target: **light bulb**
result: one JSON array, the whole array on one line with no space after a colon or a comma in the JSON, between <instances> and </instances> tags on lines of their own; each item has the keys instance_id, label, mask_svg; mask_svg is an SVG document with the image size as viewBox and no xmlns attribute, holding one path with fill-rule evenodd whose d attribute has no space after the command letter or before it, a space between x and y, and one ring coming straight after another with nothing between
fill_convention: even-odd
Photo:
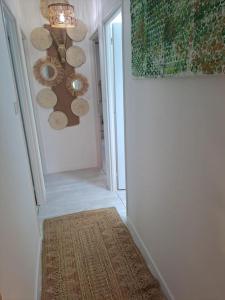
<instances>
[{"instance_id":1,"label":"light bulb","mask_svg":"<svg viewBox=\"0 0 225 300\"><path fill-rule=\"evenodd\" d=\"M59 19L61 23L64 23L65 21L65 17L63 13L60 13Z\"/></svg>"}]
</instances>

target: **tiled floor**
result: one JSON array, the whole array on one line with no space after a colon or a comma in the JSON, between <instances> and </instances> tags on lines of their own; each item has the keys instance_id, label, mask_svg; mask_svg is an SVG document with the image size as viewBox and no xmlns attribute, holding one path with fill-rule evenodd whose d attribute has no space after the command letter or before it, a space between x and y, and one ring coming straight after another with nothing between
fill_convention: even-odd
<instances>
[{"instance_id":1,"label":"tiled floor","mask_svg":"<svg viewBox=\"0 0 225 300\"><path fill-rule=\"evenodd\" d=\"M72 172L67 172L58 174L50 175L46 178L47 204L40 207L39 210L39 217L40 221L47 218L89 210L111 207L116 207L121 217L125 220L126 218L126 192L124 191L112 192L106 189L106 177L103 172L95 169L91 169L87 170L83 170Z\"/></svg>"}]
</instances>

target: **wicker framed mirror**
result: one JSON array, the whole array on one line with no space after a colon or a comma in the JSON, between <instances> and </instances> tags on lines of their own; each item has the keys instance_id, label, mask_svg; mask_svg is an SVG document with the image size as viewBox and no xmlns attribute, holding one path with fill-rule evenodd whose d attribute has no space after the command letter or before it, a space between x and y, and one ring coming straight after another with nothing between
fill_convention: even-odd
<instances>
[{"instance_id":1,"label":"wicker framed mirror","mask_svg":"<svg viewBox=\"0 0 225 300\"><path fill-rule=\"evenodd\" d=\"M55 86L62 82L62 81L64 77L64 71L60 63L57 58L49 57L48 57L44 59L39 59L35 64L33 70L34 68L34 74L37 81L43 85L46 86L50 87Z\"/></svg>"},{"instance_id":2,"label":"wicker framed mirror","mask_svg":"<svg viewBox=\"0 0 225 300\"><path fill-rule=\"evenodd\" d=\"M77 73L78 74L73 74L69 75L66 82L66 86L68 90L71 94L71 95L76 96L81 96L85 94L88 91L89 85L88 81L86 77L82 75Z\"/></svg>"}]
</instances>

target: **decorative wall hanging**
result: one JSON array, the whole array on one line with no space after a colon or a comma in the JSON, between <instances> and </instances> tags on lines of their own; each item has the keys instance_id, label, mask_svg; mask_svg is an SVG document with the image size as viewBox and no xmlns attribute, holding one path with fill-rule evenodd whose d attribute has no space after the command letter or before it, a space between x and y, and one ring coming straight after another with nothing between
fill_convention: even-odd
<instances>
[{"instance_id":1,"label":"decorative wall hanging","mask_svg":"<svg viewBox=\"0 0 225 300\"><path fill-rule=\"evenodd\" d=\"M87 100L81 98L77 98L79 99L76 99L72 102L71 107L72 111L76 116L81 117L85 115L89 112L89 105Z\"/></svg>"},{"instance_id":2,"label":"decorative wall hanging","mask_svg":"<svg viewBox=\"0 0 225 300\"><path fill-rule=\"evenodd\" d=\"M225 74L225 32L224 28L225 20L225 1L211 0L181 0L159 1L151 0L147 1L131 0L132 36L132 70L134 76L147 77L162 77L189 74Z\"/></svg>"},{"instance_id":3,"label":"decorative wall hanging","mask_svg":"<svg viewBox=\"0 0 225 300\"><path fill-rule=\"evenodd\" d=\"M65 113L64 113L60 111L55 111L51 113L49 117L49 123L52 128L57 130L61 130L65 128L66 127L68 123L68 119Z\"/></svg>"},{"instance_id":4,"label":"decorative wall hanging","mask_svg":"<svg viewBox=\"0 0 225 300\"><path fill-rule=\"evenodd\" d=\"M34 74L37 81L43 85L51 87L57 85L61 83L64 77L64 70L61 65L59 61L56 57L50 57L50 56L44 59L40 59L35 63L34 68Z\"/></svg>"},{"instance_id":5,"label":"decorative wall hanging","mask_svg":"<svg viewBox=\"0 0 225 300\"><path fill-rule=\"evenodd\" d=\"M72 96L81 96L85 94L88 90L89 86L87 78L80 74L73 74L73 73L69 75L66 82L66 86L68 90Z\"/></svg>"},{"instance_id":6,"label":"decorative wall hanging","mask_svg":"<svg viewBox=\"0 0 225 300\"><path fill-rule=\"evenodd\" d=\"M32 44L34 47L35 48L42 51L48 49L52 44L53 40L51 35L49 31L46 29L42 27L37 27L39 28L34 29L31 34L31 40Z\"/></svg>"},{"instance_id":7,"label":"decorative wall hanging","mask_svg":"<svg viewBox=\"0 0 225 300\"><path fill-rule=\"evenodd\" d=\"M54 14L49 8L51 25L46 24L42 27L49 32L52 39L52 42L49 48L46 48L47 58L38 60L34 66L34 74L36 79L43 85L50 87L50 89L44 89L39 92L37 96L37 101L39 105L45 108L52 108L53 110L49 118L49 123L52 128L58 130L77 125L81 122L78 114L82 115L88 112L88 103L84 99L81 105L84 108L76 109L77 114L73 113L71 104L79 96L84 95L87 91L89 86L87 78L80 74L76 74L74 67L80 67L86 60L85 52L80 48L76 46L73 46L73 40L68 36L67 32L73 32L72 36L79 41L85 38L87 31L86 25L80 20L77 21L73 15L69 15L74 19L70 19L71 23L74 27L74 32L72 28L67 28L68 23L66 6L56 5L55 8L60 6L62 8L54 10ZM47 16L46 5L47 2L41 1L42 13L45 17ZM57 3L68 3L68 1L58 1L50 0L48 4ZM60 29L57 25L55 28L56 23L60 25ZM73 56L75 52L76 57Z\"/></svg>"},{"instance_id":8,"label":"decorative wall hanging","mask_svg":"<svg viewBox=\"0 0 225 300\"><path fill-rule=\"evenodd\" d=\"M83 65L86 61L86 57L85 53L82 48L81 48L77 46L73 46L69 48L68 48L66 52L66 57L67 63L68 63L72 66L76 68L77 68Z\"/></svg>"},{"instance_id":9,"label":"decorative wall hanging","mask_svg":"<svg viewBox=\"0 0 225 300\"><path fill-rule=\"evenodd\" d=\"M73 28L67 28L67 33L70 38L74 41L76 42L80 42L85 39L86 36L88 31L87 27L81 20L77 19L76 22L76 26Z\"/></svg>"},{"instance_id":10,"label":"decorative wall hanging","mask_svg":"<svg viewBox=\"0 0 225 300\"><path fill-rule=\"evenodd\" d=\"M50 89L49 88L45 88L40 91L39 92L37 96L37 101L40 106L47 109L54 108L54 107L57 103L57 97L55 93Z\"/></svg>"},{"instance_id":11,"label":"decorative wall hanging","mask_svg":"<svg viewBox=\"0 0 225 300\"><path fill-rule=\"evenodd\" d=\"M68 1L66 0L40 0L40 8L42 16L48 20L49 19L48 10L48 5L56 3L68 3Z\"/></svg>"}]
</instances>

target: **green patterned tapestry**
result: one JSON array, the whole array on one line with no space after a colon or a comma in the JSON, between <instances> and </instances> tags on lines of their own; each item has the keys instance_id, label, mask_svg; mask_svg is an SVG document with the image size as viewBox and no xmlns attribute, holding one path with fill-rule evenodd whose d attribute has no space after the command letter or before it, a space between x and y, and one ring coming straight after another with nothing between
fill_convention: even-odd
<instances>
[{"instance_id":1,"label":"green patterned tapestry","mask_svg":"<svg viewBox=\"0 0 225 300\"><path fill-rule=\"evenodd\" d=\"M161 77L194 74L225 74L225 0L131 0L132 36L132 68L134 76L143 77Z\"/></svg>"}]
</instances>

